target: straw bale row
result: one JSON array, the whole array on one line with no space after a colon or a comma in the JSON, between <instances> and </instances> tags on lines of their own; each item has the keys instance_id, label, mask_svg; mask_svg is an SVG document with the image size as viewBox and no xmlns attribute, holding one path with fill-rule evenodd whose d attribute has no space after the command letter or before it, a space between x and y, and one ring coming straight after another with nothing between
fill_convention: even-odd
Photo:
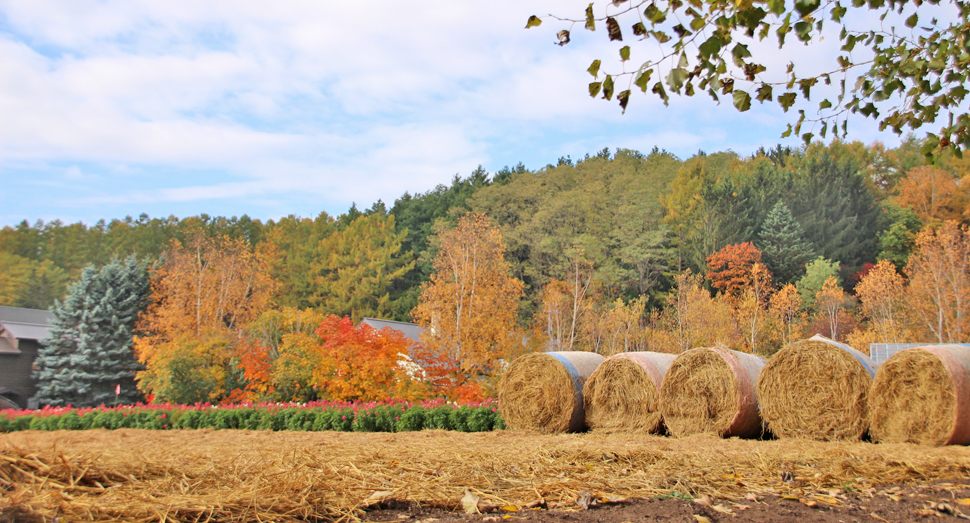
<instances>
[{"instance_id":1,"label":"straw bale row","mask_svg":"<svg viewBox=\"0 0 970 523\"><path fill-rule=\"evenodd\" d=\"M909 442L934 445L970 443L970 345L951 345L917 348L900 352L879 368L872 359L851 347L820 336L787 345L767 362L753 355L718 347L691 349L678 356L646 352L620 354L605 360L595 354L578 352L534 354L513 363L500 386L499 400L508 427L549 433L590 429L609 432L666 433L678 437L709 432L724 437L758 437L770 434L783 438L804 438L824 441L865 439L867 433L876 442Z\"/></svg>"}]
</instances>

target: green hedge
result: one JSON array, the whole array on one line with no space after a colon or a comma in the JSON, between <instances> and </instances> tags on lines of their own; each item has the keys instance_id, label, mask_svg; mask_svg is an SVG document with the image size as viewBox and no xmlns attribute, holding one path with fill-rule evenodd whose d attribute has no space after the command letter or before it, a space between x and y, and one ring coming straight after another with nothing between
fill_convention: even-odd
<instances>
[{"instance_id":1,"label":"green hedge","mask_svg":"<svg viewBox=\"0 0 970 523\"><path fill-rule=\"evenodd\" d=\"M475 405L456 405L437 402L426 405L396 404L377 405L373 404L333 406L232 406L228 407L198 406L131 406L91 409L54 409L38 411L0 411L0 432L31 430L43 431L132 428L157 430L210 428L220 430L236 429L284 431L406 432L428 429L440 429L467 432L481 432L504 428L504 423L493 401Z\"/></svg>"}]
</instances>

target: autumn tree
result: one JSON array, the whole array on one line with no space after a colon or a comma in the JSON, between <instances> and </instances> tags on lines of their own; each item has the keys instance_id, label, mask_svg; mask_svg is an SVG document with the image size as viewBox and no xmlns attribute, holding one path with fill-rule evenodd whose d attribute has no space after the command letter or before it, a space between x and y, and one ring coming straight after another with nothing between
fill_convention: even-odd
<instances>
[{"instance_id":1,"label":"autumn tree","mask_svg":"<svg viewBox=\"0 0 970 523\"><path fill-rule=\"evenodd\" d=\"M646 333L643 323L646 298L642 296L628 303L620 298L611 303L600 304L594 307L586 316L582 324L584 348L608 357L618 353L634 351L642 349L646 340Z\"/></svg>"},{"instance_id":2,"label":"autumn tree","mask_svg":"<svg viewBox=\"0 0 970 523\"><path fill-rule=\"evenodd\" d=\"M420 369L408 365L409 350L415 343L398 331L388 328L377 330L366 324L361 324L355 327L349 317L330 315L325 318L316 331L316 336L323 342L318 346L319 362L312 370L313 381L319 391L325 398L340 401L383 401L391 399L419 400L425 387L421 382Z\"/></svg>"},{"instance_id":3,"label":"autumn tree","mask_svg":"<svg viewBox=\"0 0 970 523\"><path fill-rule=\"evenodd\" d=\"M246 327L244 340L237 345L238 363L244 374L245 389L239 392L236 399L308 402L318 399L319 394L313 379L313 372L320 362L320 340L315 333L324 320L324 316L311 309L302 310L286 307L268 310Z\"/></svg>"},{"instance_id":4,"label":"autumn tree","mask_svg":"<svg viewBox=\"0 0 970 523\"><path fill-rule=\"evenodd\" d=\"M509 356L515 347L521 345L522 340L515 337L518 301L522 294L522 283L509 275L510 269L504 258L505 248L500 232L483 214L468 214L461 218L455 228L439 230L440 250L434 262L434 271L429 282L424 285L419 303L412 313L415 320L425 329L423 339L430 349L441 353L460 363L461 370L467 373L484 373L495 369L495 359Z\"/></svg>"},{"instance_id":5,"label":"autumn tree","mask_svg":"<svg viewBox=\"0 0 970 523\"><path fill-rule=\"evenodd\" d=\"M745 288L752 284L754 275L752 269L754 265L761 262L761 253L750 241L745 243L728 245L707 258L708 270L707 277L711 282L713 288L731 296L736 296Z\"/></svg>"},{"instance_id":6,"label":"autumn tree","mask_svg":"<svg viewBox=\"0 0 970 523\"><path fill-rule=\"evenodd\" d=\"M862 313L869 321L869 327L882 343L900 343L903 335L904 325L902 314L902 305L904 300L905 284L903 278L896 270L895 266L889 260L880 260L860 281L855 287L855 291L861 302Z\"/></svg>"},{"instance_id":7,"label":"autumn tree","mask_svg":"<svg viewBox=\"0 0 970 523\"><path fill-rule=\"evenodd\" d=\"M901 205L911 208L918 213L919 218L925 223L939 224L946 220L962 220L966 204L966 197L958 187L959 180L949 172L933 166L919 166L910 170L897 186L898 192L898 201Z\"/></svg>"},{"instance_id":8,"label":"autumn tree","mask_svg":"<svg viewBox=\"0 0 970 523\"><path fill-rule=\"evenodd\" d=\"M764 330L768 316L767 311L773 289L771 274L763 263L755 263L750 270L749 284L745 285L736 301L734 310L740 326L743 330L746 344L751 352L757 353L760 347L759 342L760 333Z\"/></svg>"},{"instance_id":9,"label":"autumn tree","mask_svg":"<svg viewBox=\"0 0 970 523\"><path fill-rule=\"evenodd\" d=\"M797 288L790 283L785 285L774 294L770 299L770 310L772 315L779 321L782 326L782 344L787 345L796 340L800 335L801 320L804 315L802 311L802 301Z\"/></svg>"},{"instance_id":10,"label":"autumn tree","mask_svg":"<svg viewBox=\"0 0 970 523\"><path fill-rule=\"evenodd\" d=\"M152 305L140 321L140 330L146 334L135 339L135 347L139 361L147 366L139 375L139 388L159 401L174 401L185 402L222 400L237 386L233 346L240 337L245 326L268 308L275 286L269 270L269 253L252 250L242 239L210 238L200 231L185 245L175 240L162 257L163 261L152 275Z\"/></svg>"},{"instance_id":11,"label":"autumn tree","mask_svg":"<svg viewBox=\"0 0 970 523\"><path fill-rule=\"evenodd\" d=\"M845 293L834 276L829 276L825 281L821 289L816 293L815 306L818 313L824 320L828 329L828 337L834 340L838 339L841 315L845 302Z\"/></svg>"},{"instance_id":12,"label":"autumn tree","mask_svg":"<svg viewBox=\"0 0 970 523\"><path fill-rule=\"evenodd\" d=\"M941 343L964 343L970 341L970 226L959 226L956 222L947 221L936 231L926 227L919 235L916 241L917 248L909 258L906 270L910 282L905 302L906 306L935 340Z\"/></svg>"},{"instance_id":13,"label":"autumn tree","mask_svg":"<svg viewBox=\"0 0 970 523\"><path fill-rule=\"evenodd\" d=\"M314 290L309 297L310 304L319 311L340 316L349 315L355 323L366 317L385 317L391 309L390 292L392 285L415 267L411 252L402 252L402 243L408 230L396 231L394 216L376 213L356 218L346 227L329 235L320 242L317 248L315 261L309 266L313 275Z\"/></svg>"},{"instance_id":14,"label":"autumn tree","mask_svg":"<svg viewBox=\"0 0 970 523\"><path fill-rule=\"evenodd\" d=\"M704 287L702 277L688 270L674 277L675 282L674 287L667 296L666 306L655 326L670 333L675 344L673 352L680 352L697 347L715 344L734 344L735 331L730 305L724 300L714 300Z\"/></svg>"}]
</instances>

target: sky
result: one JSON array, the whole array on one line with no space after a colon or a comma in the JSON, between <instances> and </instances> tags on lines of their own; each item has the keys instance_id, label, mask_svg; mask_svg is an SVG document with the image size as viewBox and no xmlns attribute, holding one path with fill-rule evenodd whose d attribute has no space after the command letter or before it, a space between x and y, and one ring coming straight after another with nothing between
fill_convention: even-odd
<instances>
[{"instance_id":1,"label":"sky","mask_svg":"<svg viewBox=\"0 0 970 523\"><path fill-rule=\"evenodd\" d=\"M668 108L652 95L634 94L624 115L615 102L589 98L587 65L597 57L615 71L620 65L605 32L573 28L573 43L556 47L555 32L568 26L548 19L540 28L523 29L530 14L581 17L588 1L489 0L385 2L280 1L0 0L0 227L37 219L87 222L131 216L247 215L264 220L290 215L312 217L324 211L337 216L354 204L366 209L379 199L390 205L405 192L422 193L480 166L490 173L521 162L529 169L618 147L648 152L656 146L686 159L699 151L731 150L743 155L777 144L799 146L800 140L779 138L793 116L772 103L738 114L727 99L719 106L705 96L672 99ZM793 46L780 53L767 46L766 63L782 66L794 58L816 68L832 62L839 45L835 37L805 47ZM861 117L850 120L850 139L898 145L899 138ZM632 64L650 59L655 49L632 41Z\"/></svg>"}]
</instances>

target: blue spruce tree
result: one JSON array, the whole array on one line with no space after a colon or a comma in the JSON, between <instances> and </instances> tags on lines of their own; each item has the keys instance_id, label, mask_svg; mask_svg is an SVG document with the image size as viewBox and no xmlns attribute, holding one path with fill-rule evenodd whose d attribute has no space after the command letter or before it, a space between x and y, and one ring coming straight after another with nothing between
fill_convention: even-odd
<instances>
[{"instance_id":1,"label":"blue spruce tree","mask_svg":"<svg viewBox=\"0 0 970 523\"><path fill-rule=\"evenodd\" d=\"M146 263L131 256L124 260L114 259L99 270L90 265L83 269L80 279L71 285L64 301L57 301L51 309L54 315L50 338L43 343L36 360L37 398L41 405L61 406L70 404L77 407L135 403L142 398L134 383L135 372L141 369L133 354L132 345L135 326L139 313L148 305L150 286ZM120 386L120 395L115 393Z\"/></svg>"}]
</instances>

